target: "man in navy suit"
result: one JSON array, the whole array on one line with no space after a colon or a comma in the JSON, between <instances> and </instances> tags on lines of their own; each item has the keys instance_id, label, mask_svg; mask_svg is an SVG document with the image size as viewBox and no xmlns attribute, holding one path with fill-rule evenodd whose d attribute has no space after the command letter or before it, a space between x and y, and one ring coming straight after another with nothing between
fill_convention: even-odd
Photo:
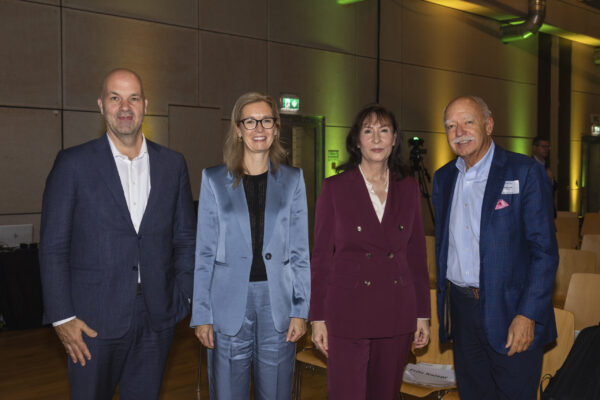
<instances>
[{"instance_id":1,"label":"man in navy suit","mask_svg":"<svg viewBox=\"0 0 600 400\"><path fill-rule=\"evenodd\" d=\"M433 188L433 200L436 216L436 246L438 306L441 342L452 339L458 388L462 400L535 399L541 371L543 347L557 337L551 298L558 261L558 255L553 218L552 189L543 167L530 157L506 151L494 143L491 136L494 124L491 112L483 99L472 96L463 96L451 101L444 111L444 124L449 145L458 157L435 172Z\"/></svg>"},{"instance_id":2,"label":"man in navy suit","mask_svg":"<svg viewBox=\"0 0 600 400\"><path fill-rule=\"evenodd\" d=\"M48 177L43 200L40 253L45 323L52 323L69 357L68 370L72 399L112 399L118 383L121 399L158 399L164 369L176 324L188 314L192 292L195 238L195 218L187 168L181 155L146 139L141 128L147 104L140 77L131 70L115 69L104 78L98 104L106 123L107 133L100 138L59 152L53 168Z\"/></svg>"}]
</instances>

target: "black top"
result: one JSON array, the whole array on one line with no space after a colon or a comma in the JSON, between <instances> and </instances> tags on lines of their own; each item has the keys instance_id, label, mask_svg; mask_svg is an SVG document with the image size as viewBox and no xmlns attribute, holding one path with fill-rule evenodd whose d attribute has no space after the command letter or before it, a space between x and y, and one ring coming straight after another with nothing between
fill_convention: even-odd
<instances>
[{"instance_id":1,"label":"black top","mask_svg":"<svg viewBox=\"0 0 600 400\"><path fill-rule=\"evenodd\" d=\"M267 179L268 171L259 175L244 175L243 182L249 213L252 240L253 256L249 281L263 281L267 280L266 269L262 254L264 231L264 221L266 197Z\"/></svg>"}]
</instances>

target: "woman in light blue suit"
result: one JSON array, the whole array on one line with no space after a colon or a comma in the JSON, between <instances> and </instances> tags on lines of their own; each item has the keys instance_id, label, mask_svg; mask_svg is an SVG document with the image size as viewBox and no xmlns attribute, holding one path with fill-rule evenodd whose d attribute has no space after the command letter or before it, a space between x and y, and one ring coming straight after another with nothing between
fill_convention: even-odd
<instances>
[{"instance_id":1,"label":"woman in light blue suit","mask_svg":"<svg viewBox=\"0 0 600 400\"><path fill-rule=\"evenodd\" d=\"M279 142L279 117L277 105L271 97L256 93L246 93L237 100L232 111L231 123L224 149L224 164L203 171L199 205L193 304L191 325L202 344L208 348L208 363L210 394L212 400L249 399L251 367L253 371L255 399L291 399L296 342L305 332L309 305L310 283L307 210L304 180L300 169L282 165L287 155Z\"/></svg>"}]
</instances>

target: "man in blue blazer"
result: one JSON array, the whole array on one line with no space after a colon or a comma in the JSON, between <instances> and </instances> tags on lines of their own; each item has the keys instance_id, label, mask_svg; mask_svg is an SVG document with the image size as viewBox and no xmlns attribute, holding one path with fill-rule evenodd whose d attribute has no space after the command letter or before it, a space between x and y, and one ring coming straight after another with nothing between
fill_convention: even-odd
<instances>
[{"instance_id":1,"label":"man in blue blazer","mask_svg":"<svg viewBox=\"0 0 600 400\"><path fill-rule=\"evenodd\" d=\"M464 96L451 101L444 111L444 123L449 145L458 158L439 169L434 175L433 200L436 216L436 244L438 307L441 341L453 340L455 367L460 395L462 400L509 399L535 399L541 371L543 346L557 338L551 298L558 261L558 255L553 218L552 188L543 168L531 158L504 150L493 142L491 136L494 124L491 112L483 100L473 96Z\"/></svg>"},{"instance_id":2,"label":"man in blue blazer","mask_svg":"<svg viewBox=\"0 0 600 400\"><path fill-rule=\"evenodd\" d=\"M45 323L52 323L70 358L68 369L72 399L112 399L117 383L121 399L158 399L163 372L176 323L188 314L192 293L195 229L194 211L186 165L181 155L148 140L143 135L141 127L147 104L140 77L131 70L118 69L110 72L104 79L98 104L106 122L107 134L100 138L60 152L48 177L43 200L40 253Z\"/></svg>"}]
</instances>

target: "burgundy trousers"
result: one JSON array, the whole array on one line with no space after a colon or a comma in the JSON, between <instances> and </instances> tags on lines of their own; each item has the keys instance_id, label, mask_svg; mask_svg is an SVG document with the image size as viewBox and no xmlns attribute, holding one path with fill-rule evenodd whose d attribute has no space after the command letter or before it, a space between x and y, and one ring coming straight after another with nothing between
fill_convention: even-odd
<instances>
[{"instance_id":1,"label":"burgundy trousers","mask_svg":"<svg viewBox=\"0 0 600 400\"><path fill-rule=\"evenodd\" d=\"M358 339L329 336L328 340L329 350L327 375L329 400L396 400L401 384L403 371L407 362L413 335L413 333L384 338Z\"/></svg>"}]
</instances>

